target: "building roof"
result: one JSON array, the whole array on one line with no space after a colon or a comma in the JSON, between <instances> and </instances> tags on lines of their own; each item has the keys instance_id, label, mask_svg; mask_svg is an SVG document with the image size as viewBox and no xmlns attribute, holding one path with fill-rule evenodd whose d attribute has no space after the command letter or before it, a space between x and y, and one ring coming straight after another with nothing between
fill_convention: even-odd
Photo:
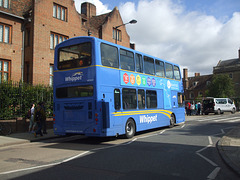
<instances>
[{"instance_id":1,"label":"building roof","mask_svg":"<svg viewBox=\"0 0 240 180\"><path fill-rule=\"evenodd\" d=\"M98 16L94 16L90 18L90 26L91 26L96 29L97 29L102 26L105 22L107 18L110 14L111 13L105 13L107 14L103 14Z\"/></svg>"},{"instance_id":2,"label":"building roof","mask_svg":"<svg viewBox=\"0 0 240 180\"><path fill-rule=\"evenodd\" d=\"M197 89L199 90L206 89L207 85L207 83L209 80L210 82L213 76L212 74L210 75L206 75L198 76L190 77L188 78L189 82L189 86L188 90L197 90Z\"/></svg>"},{"instance_id":3,"label":"building roof","mask_svg":"<svg viewBox=\"0 0 240 180\"><path fill-rule=\"evenodd\" d=\"M225 60L224 61L220 60L217 65L218 67L223 66L232 66L240 63L240 61L237 57L237 59L233 59Z\"/></svg>"}]
</instances>

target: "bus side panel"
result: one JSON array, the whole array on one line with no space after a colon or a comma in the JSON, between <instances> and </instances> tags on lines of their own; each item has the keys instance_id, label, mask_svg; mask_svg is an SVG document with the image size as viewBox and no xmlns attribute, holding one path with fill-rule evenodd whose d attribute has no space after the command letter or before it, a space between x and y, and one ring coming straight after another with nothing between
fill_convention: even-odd
<instances>
[{"instance_id":1,"label":"bus side panel","mask_svg":"<svg viewBox=\"0 0 240 180\"><path fill-rule=\"evenodd\" d=\"M185 121L185 108L183 107L177 107L179 108L174 108L173 111L174 115L175 113L176 119L176 124L181 123Z\"/></svg>"}]
</instances>

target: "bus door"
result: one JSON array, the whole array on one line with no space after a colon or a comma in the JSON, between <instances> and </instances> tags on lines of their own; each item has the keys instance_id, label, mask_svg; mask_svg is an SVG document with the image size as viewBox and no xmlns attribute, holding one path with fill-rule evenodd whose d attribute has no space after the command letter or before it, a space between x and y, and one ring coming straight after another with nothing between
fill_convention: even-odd
<instances>
[{"instance_id":1,"label":"bus door","mask_svg":"<svg viewBox=\"0 0 240 180\"><path fill-rule=\"evenodd\" d=\"M184 121L185 120L185 116L183 115L185 111L185 109L183 99L183 94L176 91L172 91L171 93L172 97L171 96L172 100L172 106L173 112L175 115L176 119L176 123L179 123Z\"/></svg>"}]
</instances>

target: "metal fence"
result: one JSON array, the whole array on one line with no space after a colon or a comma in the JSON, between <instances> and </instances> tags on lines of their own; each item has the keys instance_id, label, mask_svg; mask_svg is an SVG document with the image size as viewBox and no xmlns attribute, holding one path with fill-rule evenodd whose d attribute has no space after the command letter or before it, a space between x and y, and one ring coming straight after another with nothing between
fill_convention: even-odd
<instances>
[{"instance_id":1,"label":"metal fence","mask_svg":"<svg viewBox=\"0 0 240 180\"><path fill-rule=\"evenodd\" d=\"M45 107L47 114L47 116L51 117L53 112L53 91L52 87L41 85L37 85L35 86L28 84L20 82L4 82L0 83L0 119L13 119L17 117L21 117L25 118L29 109L30 109L32 103L36 104L40 102L44 102L45 103Z\"/></svg>"}]
</instances>

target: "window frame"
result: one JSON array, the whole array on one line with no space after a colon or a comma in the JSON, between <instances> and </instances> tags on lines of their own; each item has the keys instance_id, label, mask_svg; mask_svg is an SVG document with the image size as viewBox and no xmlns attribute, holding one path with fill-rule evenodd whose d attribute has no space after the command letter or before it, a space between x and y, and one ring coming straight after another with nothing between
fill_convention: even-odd
<instances>
[{"instance_id":1,"label":"window frame","mask_svg":"<svg viewBox=\"0 0 240 180\"><path fill-rule=\"evenodd\" d=\"M122 41L122 31L120 29L114 28L113 29L113 35L112 35L114 40L116 40L120 42Z\"/></svg>"},{"instance_id":2,"label":"window frame","mask_svg":"<svg viewBox=\"0 0 240 180\"><path fill-rule=\"evenodd\" d=\"M120 51L120 63L121 69L125 70L134 71L135 71L135 66L134 53L132 52L121 48Z\"/></svg>"},{"instance_id":3,"label":"window frame","mask_svg":"<svg viewBox=\"0 0 240 180\"><path fill-rule=\"evenodd\" d=\"M67 8L56 3L53 3L53 17L59 20L61 20L67 22Z\"/></svg>"},{"instance_id":4,"label":"window frame","mask_svg":"<svg viewBox=\"0 0 240 180\"><path fill-rule=\"evenodd\" d=\"M50 32L50 49L54 50L56 46L57 45L62 42L70 38L67 36L52 32ZM62 38L62 40L60 43L60 39ZM57 42L55 41L57 40ZM57 36L57 39L56 38Z\"/></svg>"},{"instance_id":5,"label":"window frame","mask_svg":"<svg viewBox=\"0 0 240 180\"><path fill-rule=\"evenodd\" d=\"M123 88L122 91L122 98L123 108L124 110L133 109L137 109L137 100L136 89L130 88Z\"/></svg>"},{"instance_id":6,"label":"window frame","mask_svg":"<svg viewBox=\"0 0 240 180\"><path fill-rule=\"evenodd\" d=\"M3 24L5 23L0 23L0 26L2 26L2 32L1 31L0 33L2 33L2 38L1 36L0 39L0 43L2 43L11 44L12 42L11 38L12 40L12 26L11 25ZM6 34L6 27L9 28L8 33L8 37L6 42L6 36L5 38Z\"/></svg>"},{"instance_id":7,"label":"window frame","mask_svg":"<svg viewBox=\"0 0 240 180\"><path fill-rule=\"evenodd\" d=\"M165 65L163 61L156 59L155 62L156 72L156 76L163 77L165 77ZM161 69L157 67L163 67ZM161 66L162 63L163 66ZM163 75L160 74L163 73ZM159 75L157 74L160 73Z\"/></svg>"},{"instance_id":8,"label":"window frame","mask_svg":"<svg viewBox=\"0 0 240 180\"><path fill-rule=\"evenodd\" d=\"M135 58L136 68L136 72L144 73L143 72L143 58L141 54L135 53Z\"/></svg>"},{"instance_id":9,"label":"window frame","mask_svg":"<svg viewBox=\"0 0 240 180\"><path fill-rule=\"evenodd\" d=\"M180 69L178 66L174 65L174 74L174 78L177 80L181 80L181 76ZM178 76L175 75L176 73ZM176 70L176 68L177 68L177 69Z\"/></svg>"},{"instance_id":10,"label":"window frame","mask_svg":"<svg viewBox=\"0 0 240 180\"><path fill-rule=\"evenodd\" d=\"M10 0L1 0L0 3L0 7L2 7L8 9L10 8Z\"/></svg>"},{"instance_id":11,"label":"window frame","mask_svg":"<svg viewBox=\"0 0 240 180\"><path fill-rule=\"evenodd\" d=\"M148 56L144 56L144 70L145 74L154 75L155 75L155 67L154 58L152 58ZM149 71L152 70L153 70L153 72ZM151 61L153 62L150 62Z\"/></svg>"},{"instance_id":12,"label":"window frame","mask_svg":"<svg viewBox=\"0 0 240 180\"><path fill-rule=\"evenodd\" d=\"M157 91L153 90L146 90L146 103L147 109L150 109L157 108ZM153 98L155 99L152 99Z\"/></svg>"},{"instance_id":13,"label":"window frame","mask_svg":"<svg viewBox=\"0 0 240 180\"><path fill-rule=\"evenodd\" d=\"M138 102L138 109L145 109L146 107L146 103L145 98L146 100L145 95L145 90L143 89L138 89L138 94L137 95L138 99L137 104ZM140 101L139 95L142 99ZM142 103L139 103L140 102Z\"/></svg>"},{"instance_id":14,"label":"window frame","mask_svg":"<svg viewBox=\"0 0 240 180\"><path fill-rule=\"evenodd\" d=\"M165 74L166 78L173 79L174 79L174 76L173 65L169 63L165 63ZM168 72L171 72L170 76L171 75L170 77L168 74ZM171 67L168 71L168 66ZM172 71L169 71L170 70Z\"/></svg>"},{"instance_id":15,"label":"window frame","mask_svg":"<svg viewBox=\"0 0 240 180\"><path fill-rule=\"evenodd\" d=\"M54 65L52 64L50 64L50 69L48 70L50 70L49 74L50 78L49 80L49 84L52 88L53 84L53 77Z\"/></svg>"},{"instance_id":16,"label":"window frame","mask_svg":"<svg viewBox=\"0 0 240 180\"><path fill-rule=\"evenodd\" d=\"M114 106L115 110L120 110L121 108L121 94L120 96L121 92L120 94L120 89L114 89Z\"/></svg>"},{"instance_id":17,"label":"window frame","mask_svg":"<svg viewBox=\"0 0 240 180\"><path fill-rule=\"evenodd\" d=\"M105 43L101 43L100 47L101 49L100 48L101 54L101 63L104 67L105 66L116 68L119 68L119 51L117 47L115 46L110 45ZM107 55L113 55L111 59L112 60L111 62L109 56L104 56ZM111 50L107 48L112 48L112 50Z\"/></svg>"},{"instance_id":18,"label":"window frame","mask_svg":"<svg viewBox=\"0 0 240 180\"><path fill-rule=\"evenodd\" d=\"M11 61L9 60L0 59L0 83L4 82L5 81L10 81L11 77ZM6 63L8 64L7 67L7 71L5 71L4 64ZM5 76L3 75L7 74L8 76L7 75L7 80L5 80Z\"/></svg>"}]
</instances>

